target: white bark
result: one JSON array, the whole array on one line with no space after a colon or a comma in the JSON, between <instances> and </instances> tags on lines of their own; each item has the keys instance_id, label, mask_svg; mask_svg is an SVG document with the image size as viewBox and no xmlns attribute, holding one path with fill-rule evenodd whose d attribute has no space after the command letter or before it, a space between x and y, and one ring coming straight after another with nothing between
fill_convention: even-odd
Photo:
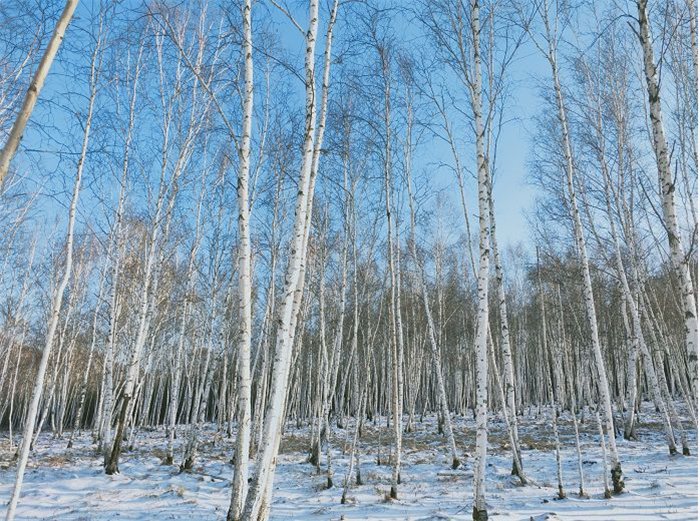
<instances>
[{"instance_id":1,"label":"white bark","mask_svg":"<svg viewBox=\"0 0 700 521\"><path fill-rule=\"evenodd\" d=\"M255 469L241 519L252 521L266 519L268 510L281 434L294 340L294 331L303 289L303 267L307 255L308 231L307 221L310 217L313 195L312 177L314 177L315 149L320 151L322 125L317 136L315 64L315 51L318 29L319 5L318 0L309 0L309 25L306 37L305 70L306 92L306 116L303 151L295 208L295 216L289 248L290 252L285 277L282 304L279 312L274 364L271 387L270 404L267 408L261 446L257 456ZM331 30L337 6L337 0L334 8L327 38L327 48L325 60L324 86L326 88L330 65ZM325 112L324 102L321 110Z\"/></svg>"},{"instance_id":2,"label":"white bark","mask_svg":"<svg viewBox=\"0 0 700 521\"><path fill-rule=\"evenodd\" d=\"M6 515L6 521L13 521L22 486L27 463L40 400L43 392L45 375L53 345L62 305L65 290L71 278L73 259L73 248L75 223L84 167L90 136L99 72L99 59L102 40L100 36L97 41L92 57L90 76L90 83L91 95L89 100L80 157L78 161L76 174L68 217L68 225L66 241L66 257L61 280L53 295L51 311L46 338L24 427L24 431L17 469L15 484ZM74 4L68 14L67 24L74 9Z\"/></svg>"},{"instance_id":3,"label":"white bark","mask_svg":"<svg viewBox=\"0 0 700 521\"><path fill-rule=\"evenodd\" d=\"M604 179L604 192L607 215L610 227L615 259L615 268L624 299L623 304L623 321L630 330L632 352L628 361L628 369L631 373L628 379L631 383L629 391L629 413L628 422L630 434L633 426L636 396L636 349L641 346L644 367L656 407L661 411L663 423L670 454L675 455L677 450L673 433L665 403L660 390L656 372L643 333L641 319L637 304L629 284L622 256L621 243L614 214L611 194L614 186L605 155L605 144L602 107L593 92L593 82L586 68L589 96L594 104L594 129L596 133L598 162ZM622 153L618 151L619 168L622 168ZM632 327L629 328L627 310L632 319ZM625 433L629 432L626 425Z\"/></svg>"},{"instance_id":4,"label":"white bark","mask_svg":"<svg viewBox=\"0 0 700 521\"><path fill-rule=\"evenodd\" d=\"M569 133L567 116L559 76L559 70L556 51L556 39L558 35L552 34L549 17L548 0L543 3L543 19L546 33L547 49L543 50L550 64L558 112L558 117L561 129L563 150L566 167L566 183L570 214L573 222L574 233L583 283L583 291L588 329L597 370L599 382L601 403L604 413L610 451L612 480L615 493L622 493L624 489L624 483L616 443L609 384L599 338L598 328L587 248L577 198L574 180L574 167L572 146Z\"/></svg>"},{"instance_id":5,"label":"white bark","mask_svg":"<svg viewBox=\"0 0 700 521\"><path fill-rule=\"evenodd\" d=\"M109 329L107 345L107 351L104 358L103 380L103 395L102 399L100 440L103 454L103 465L107 466L110 455L112 440L112 416L114 405L114 362L118 321L120 309L118 288L121 272L122 244L123 246L122 233L123 215L126 197L128 171L133 134L138 90L138 81L141 68L141 59L144 47L140 46L136 61L129 105L129 117L125 139L120 184L120 189L112 238L116 245L114 257L111 261L111 285Z\"/></svg>"},{"instance_id":6,"label":"white bark","mask_svg":"<svg viewBox=\"0 0 700 521\"><path fill-rule=\"evenodd\" d=\"M408 164L406 170L407 185L410 213L411 235L411 249L414 263L417 273L422 300L428 328L428 337L430 345L432 362L437 381L438 400L441 413L444 419L445 429L451 454L451 467L456 470L460 464L452 424L451 415L448 405L437 338L426 285L424 269L420 263L417 251L415 227L416 227L415 218L414 198L411 186L411 179L410 164Z\"/></svg>"},{"instance_id":7,"label":"white bark","mask_svg":"<svg viewBox=\"0 0 700 521\"><path fill-rule=\"evenodd\" d=\"M238 394L238 408L237 437L234 463L235 467L230 508L228 514L228 521L237 521L240 517L247 492L251 426L251 377L250 360L252 325L251 294L251 254L249 221L250 215L249 184L254 93L252 27L252 0L244 0L242 8L243 20L244 88L243 115L243 126L240 147L238 151L239 171L237 192L238 208L238 313L239 328L237 344L238 356L237 388Z\"/></svg>"},{"instance_id":8,"label":"white bark","mask_svg":"<svg viewBox=\"0 0 700 521\"><path fill-rule=\"evenodd\" d=\"M23 104L14 123L7 141L0 153L0 187L8 172L10 163L15 154L23 135L27 123L31 115L55 57L63 40L65 32L72 18L79 0L67 0L63 11L58 20L53 33L25 96Z\"/></svg>"},{"instance_id":9,"label":"white bark","mask_svg":"<svg viewBox=\"0 0 700 521\"><path fill-rule=\"evenodd\" d=\"M689 21L690 25L691 47L693 66L694 80L693 85L698 85L698 46L697 23L697 8L695 0L685 0L687 6L689 11L690 19Z\"/></svg>"},{"instance_id":10,"label":"white bark","mask_svg":"<svg viewBox=\"0 0 700 521\"><path fill-rule=\"evenodd\" d=\"M520 453L520 446L516 405L514 367L511 346L511 339L505 291L503 270L497 242L495 214L492 190L492 178L489 183L491 192L489 196L490 236L496 279L496 285L499 308L501 335L501 349L503 360L505 392L507 407L503 413L510 416L509 421L515 459L519 460L513 462L513 473L518 475L523 485L527 481L522 468L522 459Z\"/></svg>"},{"instance_id":11,"label":"white bark","mask_svg":"<svg viewBox=\"0 0 700 521\"><path fill-rule=\"evenodd\" d=\"M476 146L476 161L478 176L479 238L479 255L477 285L478 308L477 315L477 327L475 340L476 360L476 441L474 475L474 499L472 516L475 521L485 521L488 517L485 493L485 481L488 435L488 345L487 341L489 318L488 293L490 262L490 239L489 235L490 221L490 192L488 168L484 145L485 133L482 112L482 82L480 36L479 0L473 0L471 12L471 30L473 50L473 73L471 91L471 98Z\"/></svg>"},{"instance_id":12,"label":"white bark","mask_svg":"<svg viewBox=\"0 0 700 521\"><path fill-rule=\"evenodd\" d=\"M402 437L402 402L403 388L401 351L402 347L400 313L400 275L397 266L397 253L394 241L394 231L392 175L392 153L391 100L392 66L389 51L386 46L378 46L377 50L379 55L383 83L384 127L384 148L383 152L384 188L385 207L387 219L387 252L389 269L390 297L390 344L389 348L391 353L392 408L394 444L394 461L391 481L390 496L393 500L398 498L398 486L400 482L401 449Z\"/></svg>"},{"instance_id":13,"label":"white bark","mask_svg":"<svg viewBox=\"0 0 700 521\"><path fill-rule=\"evenodd\" d=\"M654 150L657 163L658 176L661 193L664 218L669 245L670 255L685 321L686 350L690 365L689 369L693 382L693 393L697 392L698 335L697 312L694 290L685 256L678 220L675 198L675 177L671 169L667 139L665 134L661 102L661 93L652 44L647 8L647 0L637 0L639 29L638 34L644 56L644 69L647 86ZM695 55L694 64L698 63ZM694 41L694 52L697 45Z\"/></svg>"}]
</instances>

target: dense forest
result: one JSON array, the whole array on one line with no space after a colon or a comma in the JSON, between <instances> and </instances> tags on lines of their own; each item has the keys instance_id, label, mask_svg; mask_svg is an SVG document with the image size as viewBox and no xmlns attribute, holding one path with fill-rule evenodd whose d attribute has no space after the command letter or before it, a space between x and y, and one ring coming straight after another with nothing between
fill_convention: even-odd
<instances>
[{"instance_id":1,"label":"dense forest","mask_svg":"<svg viewBox=\"0 0 700 521\"><path fill-rule=\"evenodd\" d=\"M417 439L436 449L434 478L448 476L464 511L428 519L488 519L493 501L507 514L508 499L494 497L495 468L506 491L554 489L557 498L600 496L611 504L640 489L629 478L649 453L663 459L668 470L689 465L697 486L697 449L698 93L697 6L694 0L352 0L108 1L4 0L0 4L0 417L0 491L7 521L32 518L31 502L51 501L54 493L23 498L23 480L42 465L42 450L80 457L94 480L123 475L148 450L163 477L211 474L212 450L223 453L220 499L226 510L181 515L233 521L303 516L275 513L286 454L297 454L309 482L347 508L326 513L334 519L350 516L375 467L387 469L371 483L383 491L376 504L410 504ZM410 518L401 511L385 510L375 519ZM551 466L533 465L535 451Z\"/></svg>"}]
</instances>

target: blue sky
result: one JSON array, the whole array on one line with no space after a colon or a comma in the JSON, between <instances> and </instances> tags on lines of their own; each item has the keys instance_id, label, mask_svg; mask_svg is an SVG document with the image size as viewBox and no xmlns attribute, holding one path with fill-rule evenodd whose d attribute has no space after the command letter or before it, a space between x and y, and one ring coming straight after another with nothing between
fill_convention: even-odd
<instances>
[{"instance_id":1,"label":"blue sky","mask_svg":"<svg viewBox=\"0 0 700 521\"><path fill-rule=\"evenodd\" d=\"M520 242L529 243L529 230L526 213L532 207L535 190L527 182L528 161L531 144L531 117L542 105L537 96L537 78L547 78L546 62L527 41L520 50L519 57L511 66L512 96L506 109L508 121L504 127L500 142L494 190L499 243L503 246ZM68 128L76 129L75 118L59 108L51 105L50 100L61 92L82 90L85 84L66 74L64 67L67 58L65 49L52 69L23 143L23 149L46 149L55 151L59 148L48 133L58 132L58 141L70 141L70 150L79 150L79 138L69 138ZM72 187L72 175L54 175L61 171L72 172L74 161L63 160L60 165L53 154L41 154L40 163L42 172L31 174L28 188L47 181L50 194L41 205L46 221L52 221L56 212L61 214ZM261 2L254 4L273 18L283 44L299 58L303 57L303 37L284 16L267 3ZM421 148L416 163L419 168L437 162L452 163L452 156L446 144L437 142ZM456 181L452 173L445 169L434 177L435 189L443 189L449 195L457 215L462 216ZM80 4L73 25L68 34L69 38L89 20L88 5ZM466 180L470 211L476 220L476 182L467 175ZM97 203L85 190L81 200L81 213L88 216ZM474 156L470 146L466 146L461 150L462 160L469 171L474 171ZM305 24L306 12L302 9L295 13L301 24ZM17 162L33 170L21 152ZM38 128L47 123L52 124L46 132L39 132ZM323 42L320 38L316 54L322 55ZM469 129L463 122L453 121L464 130ZM339 27L350 22L341 18ZM463 230L463 221L459 219L459 228ZM33 161L38 160L38 154L33 153ZM88 171L96 166L88 164ZM465 136L465 141L471 141L470 136ZM81 131L74 134L81 138ZM297 3L294 8L304 7Z\"/></svg>"}]
</instances>

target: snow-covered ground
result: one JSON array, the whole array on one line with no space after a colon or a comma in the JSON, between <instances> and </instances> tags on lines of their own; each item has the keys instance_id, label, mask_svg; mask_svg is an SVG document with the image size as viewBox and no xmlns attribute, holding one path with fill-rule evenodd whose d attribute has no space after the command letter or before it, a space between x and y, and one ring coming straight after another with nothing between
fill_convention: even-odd
<instances>
[{"instance_id":1,"label":"snow-covered ground","mask_svg":"<svg viewBox=\"0 0 700 521\"><path fill-rule=\"evenodd\" d=\"M499 520L698 520L698 468L696 431L688 431L693 456L670 457L651 407L647 404L638 432L640 441L617 440L628 490L623 495L607 500L603 498L602 465L594 418L589 418L583 427L584 468L588 498L579 498L575 446L568 417L561 419L564 477L568 499L555 501L557 483L555 457L548 412L530 416L521 423L525 472L536 484L521 488L510 474L511 462L500 421L494 416L491 425L487 486L490 519ZM230 496L232 440L222 440L210 429L205 433L194 474L177 474L177 468L161 465L165 443L163 431L143 432L137 437L135 450L124 452L119 475L105 476L89 434L83 435L71 449L66 449L66 440L55 440L49 435L42 435L30 462L17 515L17 520L110 520L225 519ZM369 422L364 430L361 454L363 485L351 487L347 504L341 506L342 485L350 457L341 448L350 445L354 421L348 421L348 430L334 429L334 488L324 489L327 478L306 462L308 428L297 429L289 423L283 443L275 484L272 518L280 520L363 519L411 519L416 520L471 519L474 424L472 418L456 418L456 431L465 464L455 472L449 469L444 439L436 433L434 416L404 436L402 483L397 501L386 500L391 469L387 464L390 430L382 428L382 465L377 465L378 429ZM5 435L0 441L0 517L9 499L15 475Z\"/></svg>"}]
</instances>

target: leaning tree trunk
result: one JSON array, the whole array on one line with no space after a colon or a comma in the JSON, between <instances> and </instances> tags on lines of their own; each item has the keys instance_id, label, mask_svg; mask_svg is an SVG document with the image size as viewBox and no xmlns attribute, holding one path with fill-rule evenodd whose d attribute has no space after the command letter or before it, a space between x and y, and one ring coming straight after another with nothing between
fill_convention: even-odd
<instances>
[{"instance_id":1,"label":"leaning tree trunk","mask_svg":"<svg viewBox=\"0 0 700 521\"><path fill-rule=\"evenodd\" d=\"M667 140L665 134L661 102L661 94L655 61L647 12L647 0L637 0L639 29L638 34L644 57L644 69L647 86L654 150L657 163L658 176L662 199L665 225L668 238L671 261L681 302L685 323L686 350L690 365L689 369L693 384L693 392L697 393L698 336L697 311L693 286L685 256L678 220L675 199L675 177L671 169ZM694 65L698 58L694 57Z\"/></svg>"},{"instance_id":2,"label":"leaning tree trunk","mask_svg":"<svg viewBox=\"0 0 700 521\"><path fill-rule=\"evenodd\" d=\"M299 308L297 304L302 283L302 267L305 263L307 254L307 214L313 200L313 189L312 182L316 127L315 51L318 28L319 5L318 0L309 0L309 27L306 37L305 76L306 88L306 116L303 151L295 208L295 216L289 249L290 253L285 276L283 298L279 315L271 389L270 403L267 408L262 437L262 443L257 455L255 468L241 518L248 521L256 521L260 518L266 518L269 505L267 499L273 480L282 427L292 356L294 329Z\"/></svg>"},{"instance_id":3,"label":"leaning tree trunk","mask_svg":"<svg viewBox=\"0 0 700 521\"><path fill-rule=\"evenodd\" d=\"M519 460L513 462L512 474L516 474L524 485L527 481L522 465L516 405L514 368L511 344L511 337L510 333L503 272L496 234L496 224L491 180L490 184L489 207L490 224L491 228L490 233L491 246L496 277L496 285L499 307L501 334L501 349L503 358L505 393L507 404L504 414L510 414L510 425L512 441L514 445L514 458Z\"/></svg>"},{"instance_id":4,"label":"leaning tree trunk","mask_svg":"<svg viewBox=\"0 0 700 521\"><path fill-rule=\"evenodd\" d=\"M657 375L643 333L641 318L636 301L632 293L623 262L621 245L616 223L614 217L612 199L613 181L610 173L605 155L605 145L602 108L598 102L595 108L594 124L597 142L598 160L604 180L604 192L606 207L606 211L610 227L615 257L615 268L623 297L623 317L625 324L629 328L627 314L628 310L632 318L631 341L633 352L629 360L630 379L632 384L630 392L628 424L624 427L626 435L631 432L634 424L636 392L636 348L641 347L643 358L643 365L652 394L653 399L656 406L662 414L662 420L670 454L676 454L677 450L668 412L660 390Z\"/></svg>"},{"instance_id":5,"label":"leaning tree trunk","mask_svg":"<svg viewBox=\"0 0 700 521\"><path fill-rule=\"evenodd\" d=\"M556 54L555 36L551 34L547 12L547 2L544 2L545 10L544 19L548 43L548 52L547 56L552 72L553 86L557 104L559 121L561 128L563 149L566 166L566 183L571 217L573 221L574 233L577 246L583 286L586 316L590 339L598 373L601 403L605 416L606 427L610 449L611 469L613 487L615 494L624 492L624 483L616 443L614 421L611 402L610 389L600 342L589 263L588 253L577 198L574 181L574 170L572 146L569 133L567 117L559 76L559 70Z\"/></svg>"},{"instance_id":6,"label":"leaning tree trunk","mask_svg":"<svg viewBox=\"0 0 700 521\"><path fill-rule=\"evenodd\" d=\"M162 267L165 253L163 249L157 257L159 242L167 240L178 190L178 180L187 168L193 152L196 138L202 127L206 110L199 111L193 106L186 128L177 129L182 132L180 148L173 164L171 156L171 149L175 142L171 136L174 119L173 111L165 110L163 114L163 140L161 157L159 186L153 219L144 250L146 255L139 298L138 328L127 366L125 382L122 391L121 409L118 416L116 431L105 468L105 473L109 475L119 472L118 464L121 453L121 447L132 406L143 351L149 334L151 317L155 303L159 278L159 271ZM180 96L185 95L181 77L177 77L174 87L175 95ZM156 38L156 47L161 48L163 44L162 38ZM197 83L192 87L193 99ZM172 173L168 179L168 172L172 167ZM162 81L163 70L161 66L160 71ZM162 52L157 54L162 60ZM165 95L161 89L161 97Z\"/></svg>"},{"instance_id":7,"label":"leaning tree trunk","mask_svg":"<svg viewBox=\"0 0 700 521\"><path fill-rule=\"evenodd\" d=\"M103 362L103 390L101 416L101 425L98 425L103 458L103 466L107 465L109 460L112 440L112 420L114 388L114 361L118 321L120 313L119 292L119 283L121 272L122 246L123 242L121 237L123 217L126 195L130 156L130 148L132 143L138 91L138 84L143 46L140 46L138 54L129 104L129 119L125 138L119 196L114 225L112 233L112 241L116 244L115 253L111 266L111 284L109 329L107 343L107 348Z\"/></svg>"},{"instance_id":8,"label":"leaning tree trunk","mask_svg":"<svg viewBox=\"0 0 700 521\"><path fill-rule=\"evenodd\" d=\"M437 339L432 313L430 308L428 292L426 286L424 269L420 264L417 251L415 227L415 216L414 199L411 187L410 165L407 165L406 173L411 225L411 249L420 289L428 330L428 336L430 344L433 367L437 382L438 400L451 453L451 465L453 469L457 469L460 463L453 431L451 416L448 405Z\"/></svg>"},{"instance_id":9,"label":"leaning tree trunk","mask_svg":"<svg viewBox=\"0 0 700 521\"><path fill-rule=\"evenodd\" d=\"M66 258L62 277L53 297L51 312L44 346L25 422L22 442L17 469L15 484L6 515L6 521L10 521L14 519L28 459L40 399L43 393L44 381L50 355L52 350L65 290L71 277L73 257L74 229L85 161L87 154L97 90L100 63L99 59L102 40L100 36L93 52L92 57L90 76L90 95L84 130L81 153L77 165L77 169L69 211L66 244ZM76 5L71 8L69 4L64 12L68 17L64 24L67 24ZM65 25L59 34L61 39Z\"/></svg>"},{"instance_id":10,"label":"leaning tree trunk","mask_svg":"<svg viewBox=\"0 0 700 521\"><path fill-rule=\"evenodd\" d=\"M0 152L0 187L8 172L10 163L15 154L23 135L27 123L32 113L52 64L62 42L66 30L72 18L79 0L67 0L63 11L54 29L53 33L25 96L23 104L10 132L7 142Z\"/></svg>"}]
</instances>

